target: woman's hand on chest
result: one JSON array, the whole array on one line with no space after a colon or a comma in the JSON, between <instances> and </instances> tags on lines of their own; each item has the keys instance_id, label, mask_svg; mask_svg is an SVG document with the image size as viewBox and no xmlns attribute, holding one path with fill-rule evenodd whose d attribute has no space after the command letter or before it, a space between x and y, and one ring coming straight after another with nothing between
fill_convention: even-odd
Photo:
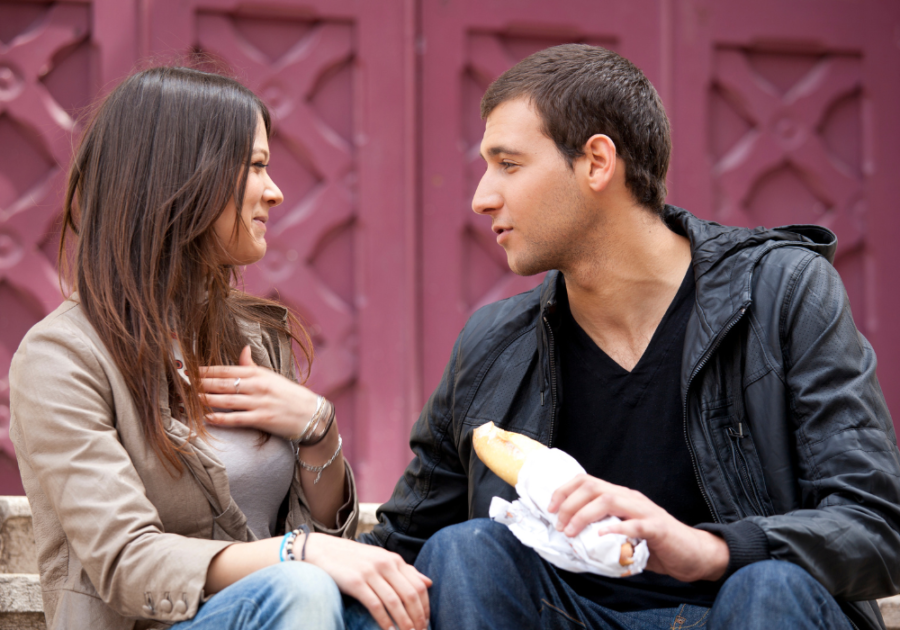
<instances>
[{"instance_id":1,"label":"woman's hand on chest","mask_svg":"<svg viewBox=\"0 0 900 630\"><path fill-rule=\"evenodd\" d=\"M269 369L258 366L252 360L249 345L242 350L238 366L212 366L200 368L201 380L200 388L204 402L212 408L213 412L207 416L208 422L221 426L253 428L283 437L296 435L305 427L316 412L318 395L307 388Z\"/></svg>"}]
</instances>

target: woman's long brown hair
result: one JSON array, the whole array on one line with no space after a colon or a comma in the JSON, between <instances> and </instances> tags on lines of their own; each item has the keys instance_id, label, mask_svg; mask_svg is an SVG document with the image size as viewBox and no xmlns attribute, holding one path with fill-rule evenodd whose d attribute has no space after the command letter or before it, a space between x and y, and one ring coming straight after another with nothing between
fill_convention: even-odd
<instances>
[{"instance_id":1,"label":"woman's long brown hair","mask_svg":"<svg viewBox=\"0 0 900 630\"><path fill-rule=\"evenodd\" d=\"M240 322L255 322L268 329L284 333L298 343L309 366L312 358L309 337L294 316L269 307L277 303L235 290L237 269L222 265L223 249L212 227L232 197L236 200L235 233L242 228L240 217L255 133L261 115L269 136L272 127L267 107L249 90L231 78L187 68L165 67L146 70L128 78L103 101L87 128L75 156L68 181L59 253L61 269L70 269L70 281L87 316L122 373L141 418L146 438L159 458L181 472L180 450L166 435L159 399L165 387L182 401L185 411L182 418L193 434L203 436L205 408L198 395L199 365L235 365L246 342ZM172 336L179 338L189 384L177 376ZM78 237L71 264L67 264L66 238L70 229Z\"/></svg>"}]
</instances>

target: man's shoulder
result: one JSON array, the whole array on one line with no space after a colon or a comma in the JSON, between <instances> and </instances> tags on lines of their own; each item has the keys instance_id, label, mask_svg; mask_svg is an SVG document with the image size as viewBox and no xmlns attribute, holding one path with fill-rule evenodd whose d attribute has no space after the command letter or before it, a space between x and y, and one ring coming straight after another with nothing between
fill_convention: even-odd
<instances>
[{"instance_id":1,"label":"man's shoulder","mask_svg":"<svg viewBox=\"0 0 900 630\"><path fill-rule=\"evenodd\" d=\"M547 291L548 285L554 282L558 272L550 271L543 283L526 292L483 306L473 313L460 333L458 343L460 349L470 350L477 348L487 350L503 344L513 337L517 337L535 327L540 317L541 296Z\"/></svg>"}]
</instances>

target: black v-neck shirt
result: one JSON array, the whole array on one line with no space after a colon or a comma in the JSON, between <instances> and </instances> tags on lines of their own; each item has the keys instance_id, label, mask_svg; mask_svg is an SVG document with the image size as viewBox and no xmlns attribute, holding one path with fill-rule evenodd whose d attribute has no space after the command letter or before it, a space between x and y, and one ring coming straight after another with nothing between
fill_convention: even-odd
<instances>
[{"instance_id":1,"label":"black v-neck shirt","mask_svg":"<svg viewBox=\"0 0 900 630\"><path fill-rule=\"evenodd\" d=\"M561 401L558 436L553 445L573 456L592 476L639 491L688 526L712 521L711 513L700 490L684 432L683 407L680 384L682 354L687 323L694 304L695 282L690 268L638 364L629 372L607 355L573 319L566 299L560 299L558 344L561 381ZM610 579L588 574L577 574L560 571L561 576L581 595L603 606L620 611L672 607L685 603L711 607L718 587L710 582L684 583L669 577L649 572L626 578Z\"/></svg>"}]
</instances>

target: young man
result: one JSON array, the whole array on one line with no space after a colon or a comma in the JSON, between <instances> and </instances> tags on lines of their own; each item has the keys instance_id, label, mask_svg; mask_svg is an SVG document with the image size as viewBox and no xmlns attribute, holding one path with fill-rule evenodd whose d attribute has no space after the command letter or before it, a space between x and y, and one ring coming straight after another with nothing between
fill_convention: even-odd
<instances>
[{"instance_id":1,"label":"young man","mask_svg":"<svg viewBox=\"0 0 900 630\"><path fill-rule=\"evenodd\" d=\"M722 227L664 203L670 145L668 121L657 93L639 70L612 51L581 45L564 45L536 53L507 72L490 87L481 104L486 127L480 151L488 166L473 200L473 210L488 217L513 271L525 275L551 270L540 288L478 310L461 333L442 380L412 432L413 459L367 541L395 550L435 581L430 593L434 628L729 628L883 628L874 599L900 591L900 461L892 423L876 378L873 349L855 328L841 281L830 263L837 243L833 233L811 226L771 230ZM488 420L572 454L588 472L558 489L550 506L568 536L611 514L624 520L610 530L647 540L651 554L647 572L630 578L609 579L555 569L514 538L506 527L485 519L492 496L515 499L515 490L484 467L472 450L471 431Z\"/></svg>"}]
</instances>

